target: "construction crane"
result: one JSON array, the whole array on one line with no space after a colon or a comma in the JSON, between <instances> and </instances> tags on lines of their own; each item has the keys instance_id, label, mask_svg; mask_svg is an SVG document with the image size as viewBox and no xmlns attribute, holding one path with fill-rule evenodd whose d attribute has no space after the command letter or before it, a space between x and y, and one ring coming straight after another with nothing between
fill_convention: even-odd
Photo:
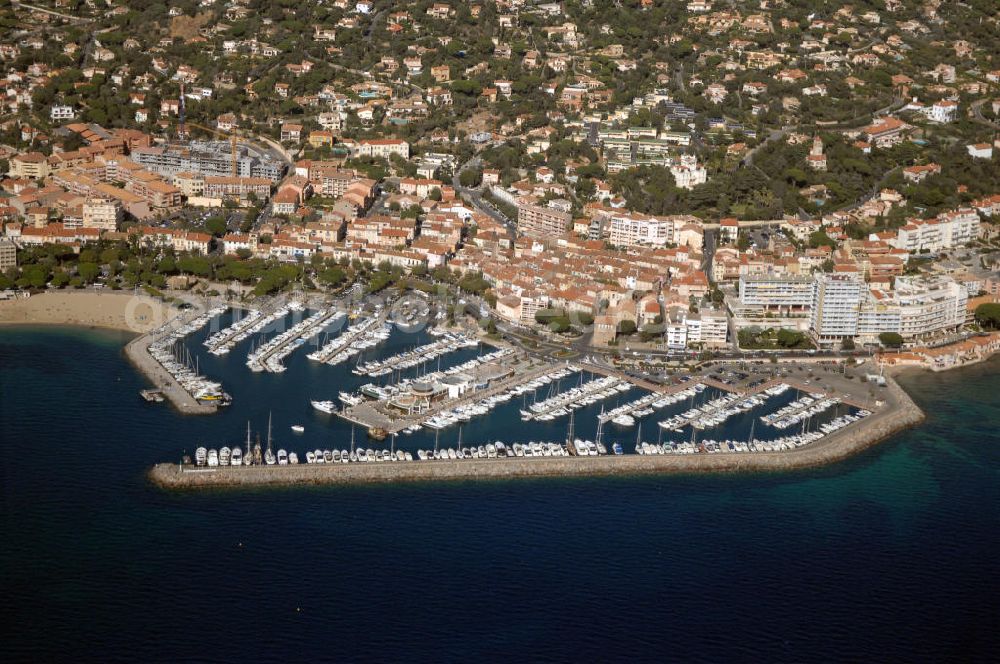
<instances>
[{"instance_id":1,"label":"construction crane","mask_svg":"<svg viewBox=\"0 0 1000 664\"><path fill-rule=\"evenodd\" d=\"M241 141L236 134L223 132L217 129L213 129L205 126L194 123L187 123L192 127L202 130L229 141L231 146L231 169L233 177L238 177L237 143ZM180 134L180 125L178 131Z\"/></svg>"}]
</instances>

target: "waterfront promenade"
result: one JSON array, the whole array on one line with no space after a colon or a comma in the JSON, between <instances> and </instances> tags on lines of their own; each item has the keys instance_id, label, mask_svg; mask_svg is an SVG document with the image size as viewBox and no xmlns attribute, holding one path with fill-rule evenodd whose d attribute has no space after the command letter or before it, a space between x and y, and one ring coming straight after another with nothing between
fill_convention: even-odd
<instances>
[{"instance_id":1,"label":"waterfront promenade","mask_svg":"<svg viewBox=\"0 0 1000 664\"><path fill-rule=\"evenodd\" d=\"M925 415L898 384L889 377L886 387L879 392L881 406L870 415L814 443L788 451L776 452L674 454L657 456L626 455L591 457L481 459L337 464L303 464L287 466L257 466L238 468L199 468L168 463L158 464L149 471L149 480L165 489L183 489L332 484L363 484L422 481L496 480L569 476L623 476L686 473L778 472L820 466L840 461L922 421Z\"/></svg>"}]
</instances>

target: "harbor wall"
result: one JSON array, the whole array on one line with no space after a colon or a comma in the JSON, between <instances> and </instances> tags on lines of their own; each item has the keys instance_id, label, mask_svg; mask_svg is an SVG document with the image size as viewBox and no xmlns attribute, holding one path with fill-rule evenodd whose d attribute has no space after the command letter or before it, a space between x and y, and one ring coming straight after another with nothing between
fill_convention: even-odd
<instances>
[{"instance_id":1,"label":"harbor wall","mask_svg":"<svg viewBox=\"0 0 1000 664\"><path fill-rule=\"evenodd\" d=\"M154 466L149 472L149 480L161 488L178 490L210 488L337 484L372 484L393 482L495 480L568 476L627 476L678 473L695 473L778 472L820 466L840 461L922 421L925 415L895 381L890 379L879 395L885 403L870 416L854 423L815 443L784 452L695 454L644 456L633 454L617 456L541 458L487 459L335 464L302 464L291 466L258 466L239 468L197 468L164 463Z\"/></svg>"},{"instance_id":2,"label":"harbor wall","mask_svg":"<svg viewBox=\"0 0 1000 664\"><path fill-rule=\"evenodd\" d=\"M152 333L135 338L125 346L124 353L129 362L157 388L177 410L184 414L193 415L205 415L217 412L217 406L200 403L180 385L180 383L149 354L148 347L155 341L156 337Z\"/></svg>"}]
</instances>

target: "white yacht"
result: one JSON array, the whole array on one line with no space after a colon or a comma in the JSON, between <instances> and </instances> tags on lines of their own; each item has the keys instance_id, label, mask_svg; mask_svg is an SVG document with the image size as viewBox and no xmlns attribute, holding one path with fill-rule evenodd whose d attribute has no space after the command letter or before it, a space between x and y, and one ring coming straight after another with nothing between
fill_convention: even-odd
<instances>
[{"instance_id":1,"label":"white yacht","mask_svg":"<svg viewBox=\"0 0 1000 664\"><path fill-rule=\"evenodd\" d=\"M311 400L311 404L314 409L329 414L334 414L336 411L336 405L334 401L330 400L319 401L315 400Z\"/></svg>"},{"instance_id":2,"label":"white yacht","mask_svg":"<svg viewBox=\"0 0 1000 664\"><path fill-rule=\"evenodd\" d=\"M304 426L302 425L297 424L291 426L291 430L296 433L303 433L304 431Z\"/></svg>"}]
</instances>

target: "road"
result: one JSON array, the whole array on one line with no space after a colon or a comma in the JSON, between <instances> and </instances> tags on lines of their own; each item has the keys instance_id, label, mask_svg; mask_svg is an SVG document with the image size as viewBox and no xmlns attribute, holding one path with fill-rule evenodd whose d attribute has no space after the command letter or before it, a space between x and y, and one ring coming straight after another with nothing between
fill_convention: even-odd
<instances>
[{"instance_id":1,"label":"road","mask_svg":"<svg viewBox=\"0 0 1000 664\"><path fill-rule=\"evenodd\" d=\"M1000 130L1000 124L987 120L982 114L981 107L989 100L985 99L981 99L971 104L970 109L972 113L972 117L975 122L995 129Z\"/></svg>"},{"instance_id":2,"label":"road","mask_svg":"<svg viewBox=\"0 0 1000 664\"><path fill-rule=\"evenodd\" d=\"M18 0L12 0L11 4L16 7L21 7L33 11L43 13L65 19L72 22L81 23L87 23L92 22L96 19L91 18L80 17L62 13L52 10L22 2Z\"/></svg>"},{"instance_id":3,"label":"road","mask_svg":"<svg viewBox=\"0 0 1000 664\"><path fill-rule=\"evenodd\" d=\"M475 157L455 169L452 182L453 188L465 200L470 203L480 212L488 216L496 222L505 226L515 237L517 233L516 220L511 220L483 199L483 192L479 189L463 187L460 182L460 176L463 171L469 168L478 168L482 165L479 157Z\"/></svg>"}]
</instances>

